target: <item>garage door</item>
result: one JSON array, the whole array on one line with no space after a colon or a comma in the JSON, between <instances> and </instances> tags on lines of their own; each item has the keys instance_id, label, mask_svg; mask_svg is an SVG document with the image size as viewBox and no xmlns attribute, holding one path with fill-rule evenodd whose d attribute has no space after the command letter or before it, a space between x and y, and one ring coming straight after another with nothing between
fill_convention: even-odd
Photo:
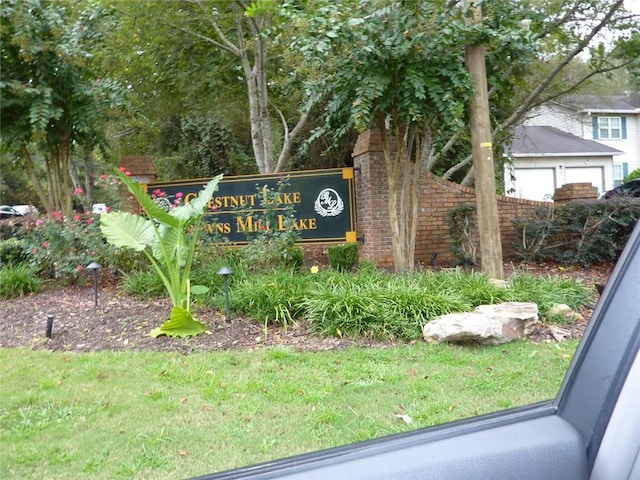
<instances>
[{"instance_id":1,"label":"garage door","mask_svg":"<svg viewBox=\"0 0 640 480\"><path fill-rule=\"evenodd\" d=\"M515 169L514 173L515 179L515 197L533 200L544 201L550 201L555 191L555 177L553 168L537 168L535 169Z\"/></svg>"},{"instance_id":2,"label":"garage door","mask_svg":"<svg viewBox=\"0 0 640 480\"><path fill-rule=\"evenodd\" d=\"M604 173L602 167L567 167L565 170L565 183L590 183L597 188L599 194L604 192Z\"/></svg>"}]
</instances>

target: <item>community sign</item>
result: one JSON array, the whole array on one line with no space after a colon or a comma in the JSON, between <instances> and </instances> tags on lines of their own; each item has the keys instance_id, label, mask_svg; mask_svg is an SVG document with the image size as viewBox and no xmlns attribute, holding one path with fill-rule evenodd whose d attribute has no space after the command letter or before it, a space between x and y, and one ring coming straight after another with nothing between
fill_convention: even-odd
<instances>
[{"instance_id":1,"label":"community sign","mask_svg":"<svg viewBox=\"0 0 640 480\"><path fill-rule=\"evenodd\" d=\"M245 244L266 228L273 228L282 231L293 229L298 235L300 243L343 243L356 241L354 186L353 168L343 168L258 175L224 177L208 206L203 219L202 229L211 237L235 244ZM210 179L202 179L152 183L146 185L147 191L155 201L168 208L183 201L188 203L206 184ZM272 219L267 225L264 219L267 211Z\"/></svg>"}]
</instances>

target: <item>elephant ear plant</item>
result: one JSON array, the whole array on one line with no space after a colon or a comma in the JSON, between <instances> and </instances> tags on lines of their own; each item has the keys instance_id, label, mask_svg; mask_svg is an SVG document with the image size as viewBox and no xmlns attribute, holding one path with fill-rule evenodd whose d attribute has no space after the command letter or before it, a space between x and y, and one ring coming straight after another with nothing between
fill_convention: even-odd
<instances>
[{"instance_id":1,"label":"elephant ear plant","mask_svg":"<svg viewBox=\"0 0 640 480\"><path fill-rule=\"evenodd\" d=\"M108 242L117 247L128 248L146 255L165 285L173 305L170 317L163 325L151 331L151 337L157 337L162 335L183 337L197 335L205 331L205 325L196 319L191 312L191 294L205 293L208 289L204 286L198 285L191 286L189 278L199 229L204 211L217 188L222 175L215 177L189 202L172 208L167 211L161 207L148 195L143 186L118 170L117 174L142 207L145 216L119 211L112 212L101 215L100 224L101 231Z\"/></svg>"}]
</instances>

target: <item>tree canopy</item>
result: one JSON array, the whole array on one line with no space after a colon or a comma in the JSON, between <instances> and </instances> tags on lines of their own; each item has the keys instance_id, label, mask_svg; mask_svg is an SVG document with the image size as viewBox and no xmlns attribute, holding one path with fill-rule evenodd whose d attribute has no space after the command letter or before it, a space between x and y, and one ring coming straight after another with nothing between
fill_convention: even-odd
<instances>
[{"instance_id":1,"label":"tree canopy","mask_svg":"<svg viewBox=\"0 0 640 480\"><path fill-rule=\"evenodd\" d=\"M58 210L70 215L73 209L73 195L85 193L85 185L78 175L78 164L73 164L72 152L83 148L89 152L101 143L108 110L125 103L122 91L117 83L91 70L91 61L102 39L110 17L106 9L94 6L76 10L70 3L41 0L16 1L8 0L2 4L0 26L3 38L1 57L2 79L0 83L2 142L10 149L19 153L37 191L43 207L48 211ZM37 174L36 164L42 158L46 167L46 184L42 184Z\"/></svg>"}]
</instances>

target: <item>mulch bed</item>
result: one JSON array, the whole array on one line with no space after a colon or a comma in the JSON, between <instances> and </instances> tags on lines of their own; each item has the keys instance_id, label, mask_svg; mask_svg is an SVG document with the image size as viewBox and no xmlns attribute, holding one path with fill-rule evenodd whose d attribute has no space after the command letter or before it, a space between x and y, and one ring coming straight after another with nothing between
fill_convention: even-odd
<instances>
[{"instance_id":1,"label":"mulch bed","mask_svg":"<svg viewBox=\"0 0 640 480\"><path fill-rule=\"evenodd\" d=\"M369 339L326 338L313 335L309 326L304 320L288 327L265 326L233 314L230 324L226 322L224 312L207 308L197 310L197 317L207 325L207 332L192 338L149 337L149 332L164 322L172 307L168 300L155 298L141 299L122 293L112 281L101 288L97 307L95 307L93 287L89 281L89 286L50 288L34 295L0 301L0 347L21 347L62 351L133 350L171 351L185 353L201 351L246 350L278 345L300 350L311 351L347 348L353 346L388 347L395 345L395 341L376 341ZM614 266L600 265L588 269L547 264L517 265L517 270L538 275L558 275L582 280L586 285L605 285ZM548 325L538 325L530 338L537 343L580 337L591 316L594 305L589 305L579 311L585 319L563 329L560 334ZM47 318L50 314L54 316L51 339L46 337ZM508 264L505 268L507 275L515 268Z\"/></svg>"}]
</instances>

